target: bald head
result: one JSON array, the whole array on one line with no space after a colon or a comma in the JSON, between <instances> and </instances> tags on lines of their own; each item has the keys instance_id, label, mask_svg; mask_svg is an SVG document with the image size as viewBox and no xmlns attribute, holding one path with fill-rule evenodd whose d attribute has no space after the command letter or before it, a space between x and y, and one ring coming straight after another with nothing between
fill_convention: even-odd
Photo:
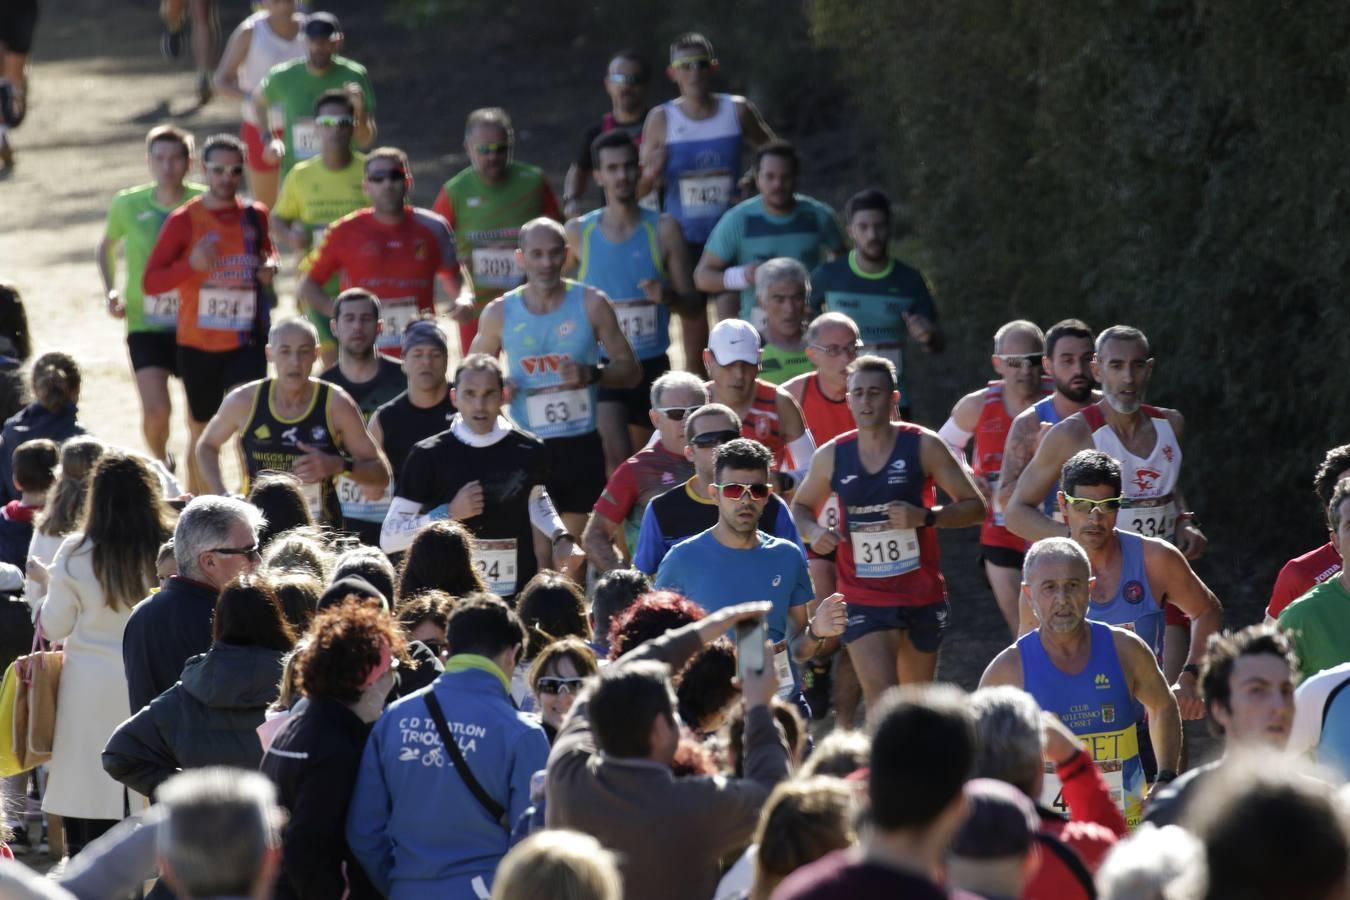
<instances>
[{"instance_id":1,"label":"bald head","mask_svg":"<svg viewBox=\"0 0 1350 900\"><path fill-rule=\"evenodd\" d=\"M539 217L531 220L521 227L518 239L518 245L521 250L526 250L532 241L543 240L555 240L559 244L566 244L566 233L563 226L553 219L546 217Z\"/></svg>"},{"instance_id":2,"label":"bald head","mask_svg":"<svg viewBox=\"0 0 1350 900\"><path fill-rule=\"evenodd\" d=\"M290 317L275 321L270 328L268 338L268 345L278 344L283 335L292 340L299 338L303 335L307 336L317 345L319 341L319 336L316 328L308 319L301 317Z\"/></svg>"}]
</instances>

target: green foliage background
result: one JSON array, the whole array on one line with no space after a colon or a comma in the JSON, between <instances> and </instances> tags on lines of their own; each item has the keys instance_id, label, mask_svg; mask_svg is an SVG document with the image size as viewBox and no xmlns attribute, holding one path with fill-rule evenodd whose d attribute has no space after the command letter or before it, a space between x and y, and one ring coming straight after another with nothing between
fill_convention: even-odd
<instances>
[{"instance_id":1,"label":"green foliage background","mask_svg":"<svg viewBox=\"0 0 1350 900\"><path fill-rule=\"evenodd\" d=\"M1350 85L1350 6L1325 0L1077 2L958 0L687 0L678 6L617 0L557 0L545 22L528 3L494 2L494 16L516 17L524 40L564 40L585 33L609 46L634 45L659 61L672 34L700 29L715 39L729 87L752 95L774 126L811 147L811 169L842 172L852 188L876 179L896 197L952 334L987 335L1013 315L1046 324L1076 315L1098 328L1125 321L1152 336L1157 361L1151 400L1180 408L1187 417L1185 478L1191 505L1201 511L1219 562L1271 579L1270 562L1313 545L1321 532L1309 489L1313 470L1327 448L1350 439L1350 379L1339 359L1350 333L1350 310L1341 295L1347 274L1347 89ZM434 18L487 5L478 0L404 0L401 11ZM986 344L961 338L951 348L977 372Z\"/></svg>"}]
</instances>

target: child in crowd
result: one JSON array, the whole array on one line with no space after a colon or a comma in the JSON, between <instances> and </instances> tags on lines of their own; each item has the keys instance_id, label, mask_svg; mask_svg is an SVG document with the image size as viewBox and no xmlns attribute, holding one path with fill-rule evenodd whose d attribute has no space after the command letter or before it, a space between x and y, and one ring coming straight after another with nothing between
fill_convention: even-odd
<instances>
[{"instance_id":1,"label":"child in crowd","mask_svg":"<svg viewBox=\"0 0 1350 900\"><path fill-rule=\"evenodd\" d=\"M56 442L44 438L25 441L13 453L12 479L14 487L20 496L0 507L0 561L21 568L25 565L34 528L34 518L45 508L48 492L56 480L56 472L59 462L59 452Z\"/></svg>"}]
</instances>

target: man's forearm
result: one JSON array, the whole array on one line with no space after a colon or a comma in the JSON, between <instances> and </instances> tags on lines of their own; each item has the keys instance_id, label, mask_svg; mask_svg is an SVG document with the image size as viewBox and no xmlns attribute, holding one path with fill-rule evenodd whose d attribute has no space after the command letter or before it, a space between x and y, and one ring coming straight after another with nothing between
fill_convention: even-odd
<instances>
[{"instance_id":1,"label":"man's forearm","mask_svg":"<svg viewBox=\"0 0 1350 900\"><path fill-rule=\"evenodd\" d=\"M331 318L334 312L333 301L326 293L321 286L307 276L300 279L299 299L320 314Z\"/></svg>"},{"instance_id":2,"label":"man's forearm","mask_svg":"<svg viewBox=\"0 0 1350 900\"><path fill-rule=\"evenodd\" d=\"M1179 770L1182 726L1179 710L1174 702L1161 707L1148 709L1150 728L1150 736L1159 770L1169 769L1175 772Z\"/></svg>"},{"instance_id":3,"label":"man's forearm","mask_svg":"<svg viewBox=\"0 0 1350 900\"><path fill-rule=\"evenodd\" d=\"M600 513L593 513L581 536L582 546L590 562L601 574L620 567L621 560L610 536L602 523Z\"/></svg>"},{"instance_id":4,"label":"man's forearm","mask_svg":"<svg viewBox=\"0 0 1350 900\"><path fill-rule=\"evenodd\" d=\"M1039 506L1031 506L1018 501L1014 498L1013 502L1008 505L1005 511L1005 526L1013 533L1024 539L1032 542L1046 538L1067 536L1068 532L1067 526L1045 515Z\"/></svg>"},{"instance_id":5,"label":"man's forearm","mask_svg":"<svg viewBox=\"0 0 1350 900\"><path fill-rule=\"evenodd\" d=\"M219 456L220 451L218 447L214 447L200 442L196 449L197 462L202 476L210 493L221 495L227 494L220 467Z\"/></svg>"}]
</instances>

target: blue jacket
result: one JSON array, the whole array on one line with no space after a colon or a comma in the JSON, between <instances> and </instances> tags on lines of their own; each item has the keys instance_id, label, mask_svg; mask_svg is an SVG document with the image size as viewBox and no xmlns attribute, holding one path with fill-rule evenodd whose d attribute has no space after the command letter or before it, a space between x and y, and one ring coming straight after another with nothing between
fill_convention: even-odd
<instances>
[{"instance_id":1,"label":"blue jacket","mask_svg":"<svg viewBox=\"0 0 1350 900\"><path fill-rule=\"evenodd\" d=\"M15 450L25 441L41 438L48 438L60 445L72 437L85 434L86 430L77 420L77 406L70 403L55 414L39 403L33 402L5 421L0 431L0 505L19 497L13 482L12 456Z\"/></svg>"},{"instance_id":2,"label":"blue jacket","mask_svg":"<svg viewBox=\"0 0 1350 900\"><path fill-rule=\"evenodd\" d=\"M488 895L496 867L510 847L510 832L484 809L463 782L444 750L424 699L427 691L434 691L466 761L485 791L507 809L508 822L514 822L530 804L530 778L545 765L550 747L538 720L516 709L509 694L509 680L492 661L477 655L453 656L432 686L410 695L388 707L373 728L363 754L347 822L347 842L378 890L392 900L435 898L474 900Z\"/></svg>"}]
</instances>

